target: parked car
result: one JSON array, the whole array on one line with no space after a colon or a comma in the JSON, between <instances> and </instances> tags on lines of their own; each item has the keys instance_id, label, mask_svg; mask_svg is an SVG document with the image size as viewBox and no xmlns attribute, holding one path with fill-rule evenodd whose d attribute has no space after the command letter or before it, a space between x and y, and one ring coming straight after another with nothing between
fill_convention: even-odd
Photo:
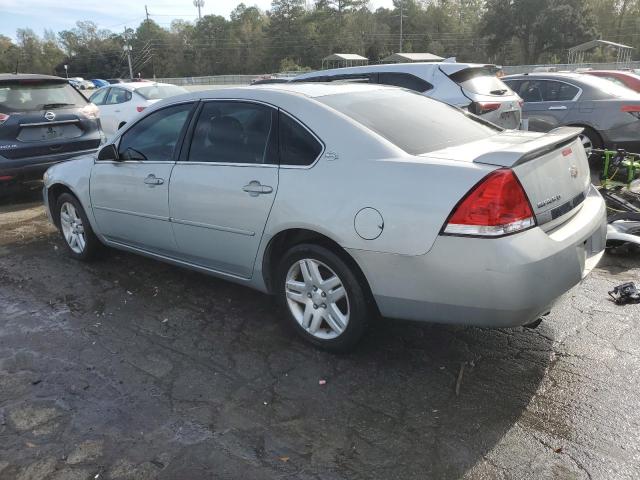
<instances>
[{"instance_id":1,"label":"parked car","mask_svg":"<svg viewBox=\"0 0 640 480\"><path fill-rule=\"evenodd\" d=\"M110 84L126 83L123 79L117 78L110 78L112 79L107 79L107 82Z\"/></svg>"},{"instance_id":2,"label":"parked car","mask_svg":"<svg viewBox=\"0 0 640 480\"><path fill-rule=\"evenodd\" d=\"M95 88L101 88L107 86L111 85L110 84L108 81L100 79L92 79L91 82L93 83Z\"/></svg>"},{"instance_id":3,"label":"parked car","mask_svg":"<svg viewBox=\"0 0 640 480\"><path fill-rule=\"evenodd\" d=\"M187 93L186 89L174 85L162 83L146 83L136 82L115 84L98 90L90 97L90 101L100 108L102 127L108 137L114 135L120 126L151 105L160 100L172 96Z\"/></svg>"},{"instance_id":4,"label":"parked car","mask_svg":"<svg viewBox=\"0 0 640 480\"><path fill-rule=\"evenodd\" d=\"M504 77L503 81L524 100L523 116L528 122L528 130L544 132L552 130L560 126L577 126L583 128L581 136L585 150L589 153L594 148L624 148L634 152L640 151L640 94L607 80L593 76L575 73L533 73Z\"/></svg>"},{"instance_id":5,"label":"parked car","mask_svg":"<svg viewBox=\"0 0 640 480\"><path fill-rule=\"evenodd\" d=\"M604 70L589 70L582 73L595 76L610 80L627 87L637 92L640 92L640 75L630 71Z\"/></svg>"},{"instance_id":6,"label":"parked car","mask_svg":"<svg viewBox=\"0 0 640 480\"><path fill-rule=\"evenodd\" d=\"M25 74L0 74L0 189L4 190L9 186L42 179L42 175L49 166L79 154L95 152L104 138L101 132L98 118L99 114L97 107L91 104L63 78L45 75Z\"/></svg>"},{"instance_id":7,"label":"parked car","mask_svg":"<svg viewBox=\"0 0 640 480\"><path fill-rule=\"evenodd\" d=\"M587 158L578 137L580 128L563 128L548 134L503 130L449 105L406 90L376 85L276 84L193 93L158 102L123 128L100 152L51 168L46 175L44 202L72 257L88 261L102 244L141 254L221 277L277 296L292 326L308 341L328 349L343 350L355 345L376 310L387 317L499 327L528 324L549 311L554 300L580 281L601 258L606 241L605 206L597 190L591 186Z\"/></svg>"},{"instance_id":8,"label":"parked car","mask_svg":"<svg viewBox=\"0 0 640 480\"><path fill-rule=\"evenodd\" d=\"M332 81L373 83L403 87L467 110L504 128L513 129L520 128L521 114L520 98L496 76L499 68L494 65L439 62L421 63L417 63L372 65L316 71L293 77L292 82L328 82Z\"/></svg>"}]
</instances>

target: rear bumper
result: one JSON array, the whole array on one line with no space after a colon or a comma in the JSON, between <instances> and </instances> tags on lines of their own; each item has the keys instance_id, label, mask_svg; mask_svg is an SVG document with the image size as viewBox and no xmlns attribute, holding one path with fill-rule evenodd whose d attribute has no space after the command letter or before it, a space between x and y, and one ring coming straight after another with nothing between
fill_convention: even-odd
<instances>
[{"instance_id":1,"label":"rear bumper","mask_svg":"<svg viewBox=\"0 0 640 480\"><path fill-rule=\"evenodd\" d=\"M41 180L44 173L50 166L81 155L96 153L97 149L90 149L81 151L67 152L61 154L17 159L8 159L0 157L0 177L13 177L9 180L4 182L0 179L0 186L4 183L20 183L32 180Z\"/></svg>"},{"instance_id":2,"label":"rear bumper","mask_svg":"<svg viewBox=\"0 0 640 480\"><path fill-rule=\"evenodd\" d=\"M555 300L581 281L599 261L603 254L606 241L606 209L600 194L592 187L579 212L563 225L548 233L537 227L519 234L496 239L482 239L446 236L439 237L428 254L414 257L358 251L350 252L362 268L369 282L380 312L387 317L455 324L464 324L491 327L508 327L528 324L549 310Z\"/></svg>"}]
</instances>

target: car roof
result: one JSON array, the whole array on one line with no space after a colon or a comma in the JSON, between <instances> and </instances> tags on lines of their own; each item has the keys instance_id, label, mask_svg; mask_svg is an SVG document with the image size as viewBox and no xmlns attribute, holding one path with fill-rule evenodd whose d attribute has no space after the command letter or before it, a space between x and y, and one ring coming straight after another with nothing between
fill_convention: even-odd
<instances>
[{"instance_id":1,"label":"car roof","mask_svg":"<svg viewBox=\"0 0 640 480\"><path fill-rule=\"evenodd\" d=\"M121 83L111 84L110 87L122 88L126 90L133 91L143 87L152 86L176 86L168 83L154 82L123 82Z\"/></svg>"},{"instance_id":2,"label":"car roof","mask_svg":"<svg viewBox=\"0 0 640 480\"><path fill-rule=\"evenodd\" d=\"M20 73L16 74L12 73L2 73L0 76L0 81L23 80L54 80L59 81L66 82L66 79L56 76L37 74L32 74Z\"/></svg>"},{"instance_id":3,"label":"car roof","mask_svg":"<svg viewBox=\"0 0 640 480\"><path fill-rule=\"evenodd\" d=\"M549 78L566 79L570 79L579 80L583 78L583 74L579 73L569 72L531 72L533 73L514 74L502 77L501 80L517 79L528 78Z\"/></svg>"},{"instance_id":4,"label":"car roof","mask_svg":"<svg viewBox=\"0 0 640 480\"><path fill-rule=\"evenodd\" d=\"M469 68L495 67L494 64L459 63L457 62L413 62L409 63L401 63L379 64L349 67L337 68L310 72L298 75L294 79L302 79L328 75L339 74L343 72L347 73L386 72L408 72L425 71L425 69L436 69L442 67L452 69L461 70Z\"/></svg>"}]
</instances>

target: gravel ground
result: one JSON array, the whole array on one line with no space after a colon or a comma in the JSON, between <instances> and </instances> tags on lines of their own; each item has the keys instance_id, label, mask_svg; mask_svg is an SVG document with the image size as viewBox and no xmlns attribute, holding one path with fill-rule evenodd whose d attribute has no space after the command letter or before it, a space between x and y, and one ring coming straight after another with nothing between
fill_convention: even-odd
<instances>
[{"instance_id":1,"label":"gravel ground","mask_svg":"<svg viewBox=\"0 0 640 480\"><path fill-rule=\"evenodd\" d=\"M618 307L607 299L607 289L624 281L640 281L640 255L608 256L585 282L568 293L537 329L494 330L378 320L356 353L338 356L318 351L299 341L280 319L271 298L242 287L137 256L113 251L95 263L85 264L70 260L34 193L0 205L0 479L23 480L50 479L350 479L627 479L640 478L640 305Z\"/></svg>"}]
</instances>

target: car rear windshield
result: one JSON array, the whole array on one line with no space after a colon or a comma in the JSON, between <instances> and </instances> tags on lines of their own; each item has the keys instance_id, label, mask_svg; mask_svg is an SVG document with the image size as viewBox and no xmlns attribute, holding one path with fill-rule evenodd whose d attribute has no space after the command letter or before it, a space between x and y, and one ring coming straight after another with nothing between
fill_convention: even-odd
<instances>
[{"instance_id":1,"label":"car rear windshield","mask_svg":"<svg viewBox=\"0 0 640 480\"><path fill-rule=\"evenodd\" d=\"M7 82L0 82L0 112L4 113L46 110L61 108L83 107L87 104L87 100L78 92L66 82L60 82L41 80L16 80Z\"/></svg>"},{"instance_id":2,"label":"car rear windshield","mask_svg":"<svg viewBox=\"0 0 640 480\"><path fill-rule=\"evenodd\" d=\"M155 100L162 99L181 94L188 93L188 91L184 88L172 85L154 85L150 86L146 86L137 88L136 91L139 94L144 98L148 100Z\"/></svg>"},{"instance_id":3,"label":"car rear windshield","mask_svg":"<svg viewBox=\"0 0 640 480\"><path fill-rule=\"evenodd\" d=\"M483 95L502 96L512 93L506 84L499 79L495 74L496 70L495 67L482 67L480 68L468 68L455 73L449 76L450 78L464 89L470 92Z\"/></svg>"},{"instance_id":4,"label":"car rear windshield","mask_svg":"<svg viewBox=\"0 0 640 480\"><path fill-rule=\"evenodd\" d=\"M385 138L409 154L416 155L485 138L498 133L500 129L482 121L456 108L413 92L393 89L348 93L318 97L317 100L344 114Z\"/></svg>"}]
</instances>

